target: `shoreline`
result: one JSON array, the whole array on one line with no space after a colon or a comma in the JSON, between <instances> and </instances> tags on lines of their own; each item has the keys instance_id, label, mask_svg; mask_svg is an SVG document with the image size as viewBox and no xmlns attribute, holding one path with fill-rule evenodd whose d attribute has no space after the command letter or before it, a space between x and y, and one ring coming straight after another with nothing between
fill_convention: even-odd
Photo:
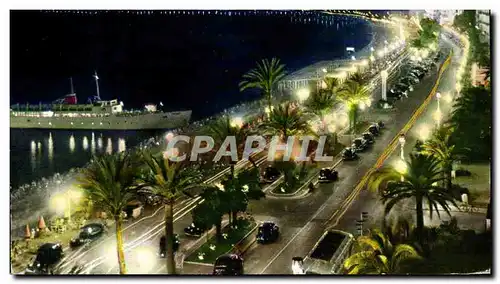
<instances>
[{"instance_id":1,"label":"shoreline","mask_svg":"<svg viewBox=\"0 0 500 284\"><path fill-rule=\"evenodd\" d=\"M31 192L22 192L25 190L20 190L27 184L20 186L13 192L11 187L10 193L11 209L10 215L11 217L11 235L18 229L23 227L23 223L30 222L36 222L38 217L31 214L31 218L26 216L28 212L33 212L33 210L37 210L39 215L46 215L47 210L34 208L28 208L24 210L25 214L13 214L12 206L20 202L25 203L27 195L35 195ZM241 113L244 108L247 112L263 103L261 99L250 101L240 103L228 109L225 109L217 114L192 122L186 127L188 131L194 131L198 128L222 115L232 113ZM38 183L47 182L56 179L57 187L71 186L74 181L75 175L77 169L71 168L70 170L61 174L53 174L52 176L44 177L36 181L32 181L31 185ZM388 32L387 28L372 22L367 21L372 27L373 36L371 41L364 47L360 50L354 53L357 58L361 58L378 39L376 29L379 29L385 32ZM164 135L152 137L131 148L140 147L152 139L155 141L160 140ZM56 194L58 190L50 192L38 192L38 195L45 195L49 200L51 195ZM286 76L283 80L290 76L298 71L305 70L312 66L307 65ZM337 58L332 61L340 61L345 60L345 56L342 58ZM13 215L25 215L13 220ZM175 129L171 132L184 131L186 129ZM45 189L52 188L54 187L46 184ZM58 183L57 181L57 177L62 177ZM44 201L39 200L39 203L44 203ZM83 167L88 166L87 162ZM320 62L318 62L311 65L315 65ZM14 206L18 208L23 206Z\"/></svg>"}]
</instances>

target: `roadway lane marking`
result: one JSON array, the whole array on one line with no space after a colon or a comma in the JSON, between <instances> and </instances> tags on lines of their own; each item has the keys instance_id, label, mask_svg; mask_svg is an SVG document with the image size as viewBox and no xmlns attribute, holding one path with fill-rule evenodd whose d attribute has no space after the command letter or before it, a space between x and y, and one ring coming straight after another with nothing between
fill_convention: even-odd
<instances>
[{"instance_id":1,"label":"roadway lane marking","mask_svg":"<svg viewBox=\"0 0 500 284\"><path fill-rule=\"evenodd\" d=\"M376 167L372 167L365 175L362 181L356 186L354 190L341 207L346 207L337 220L336 223L337 224L342 216L343 216L352 203L355 197L356 197L367 181L369 176L371 175L375 168ZM295 234L292 238L264 268L259 274L263 274L268 267L280 256L283 252L295 239L317 216L323 210L329 202L325 202L322 206L310 220ZM396 135L392 142L389 144L390 148L385 150L379 159L379 162L382 158L384 160L387 158L389 150L391 154L394 151L395 147L394 143L400 135ZM415 112L410 120L402 129L409 129L408 125L413 125L415 121L415 117L421 116L421 112ZM439 75L437 79L434 87L428 97L432 98L440 82L443 71ZM341 210L337 210L329 221L335 217L335 215ZM424 100L423 105L427 105L429 100ZM445 64L442 65L445 66Z\"/></svg>"},{"instance_id":2,"label":"roadway lane marking","mask_svg":"<svg viewBox=\"0 0 500 284\"><path fill-rule=\"evenodd\" d=\"M385 161L395 150L397 145L396 143L399 136L400 135L396 135L389 145L379 158L376 163L365 175L359 184L355 188L351 194L341 206L332 216L328 221L324 223L325 226L335 218L338 217L332 227L337 226L341 218L349 208L355 198L363 188L368 180L372 173L382 165ZM445 70L439 73L439 75L437 79L433 88L428 96L424 101L420 107L415 111L410 119L406 125L405 125L400 133L404 133L408 132L422 113L427 107L430 102L429 97L431 100L440 83L442 75ZM447 67L448 58L443 65Z\"/></svg>"},{"instance_id":3,"label":"roadway lane marking","mask_svg":"<svg viewBox=\"0 0 500 284\"><path fill-rule=\"evenodd\" d=\"M325 209L328 204L329 206L329 202L325 202L300 230L294 235L280 251L276 254L264 268L259 274L263 274L267 269L283 252L295 239L299 234L303 232L308 225L311 224L314 219Z\"/></svg>"}]
</instances>

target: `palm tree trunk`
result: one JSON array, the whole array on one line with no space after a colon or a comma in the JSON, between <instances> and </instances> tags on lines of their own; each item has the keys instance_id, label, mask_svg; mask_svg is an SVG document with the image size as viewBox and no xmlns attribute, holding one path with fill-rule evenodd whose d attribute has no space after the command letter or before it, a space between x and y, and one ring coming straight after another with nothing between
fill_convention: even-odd
<instances>
[{"instance_id":1,"label":"palm tree trunk","mask_svg":"<svg viewBox=\"0 0 500 284\"><path fill-rule=\"evenodd\" d=\"M220 218L216 225L216 242L219 243L221 242L222 238L222 218Z\"/></svg>"},{"instance_id":2,"label":"palm tree trunk","mask_svg":"<svg viewBox=\"0 0 500 284\"><path fill-rule=\"evenodd\" d=\"M452 177L451 173L453 169L451 165L449 166L447 166L445 170L445 187L447 191L448 192L450 193L452 189Z\"/></svg>"},{"instance_id":3,"label":"palm tree trunk","mask_svg":"<svg viewBox=\"0 0 500 284\"><path fill-rule=\"evenodd\" d=\"M235 164L234 162L230 162L230 179L233 179L234 178L235 170Z\"/></svg>"},{"instance_id":4,"label":"palm tree trunk","mask_svg":"<svg viewBox=\"0 0 500 284\"><path fill-rule=\"evenodd\" d=\"M175 274L174 249L173 248L174 237L173 222L173 202L168 202L165 206L165 234L167 247L165 252L167 253L166 258L167 263L166 264L168 274Z\"/></svg>"},{"instance_id":5,"label":"palm tree trunk","mask_svg":"<svg viewBox=\"0 0 500 284\"><path fill-rule=\"evenodd\" d=\"M237 211L233 211L232 214L232 226L234 227L236 225L238 212Z\"/></svg>"},{"instance_id":6,"label":"palm tree trunk","mask_svg":"<svg viewBox=\"0 0 500 284\"><path fill-rule=\"evenodd\" d=\"M124 252L123 246L122 227L122 221L120 216L115 216L116 235L117 253L118 257L119 267L120 274L126 274L126 268Z\"/></svg>"},{"instance_id":7,"label":"palm tree trunk","mask_svg":"<svg viewBox=\"0 0 500 284\"><path fill-rule=\"evenodd\" d=\"M352 134L355 135L355 130L357 123L357 103L355 106L354 104L351 110L351 117L352 121L351 128Z\"/></svg>"},{"instance_id":8,"label":"palm tree trunk","mask_svg":"<svg viewBox=\"0 0 500 284\"><path fill-rule=\"evenodd\" d=\"M271 98L272 100L271 94L270 92L266 94L267 102L269 111L271 111L272 107L272 103Z\"/></svg>"},{"instance_id":9,"label":"palm tree trunk","mask_svg":"<svg viewBox=\"0 0 500 284\"><path fill-rule=\"evenodd\" d=\"M417 196L415 197L416 201L416 218L417 223L416 226L417 234L421 240L423 236L422 235L424 227L423 205L423 200L422 196Z\"/></svg>"},{"instance_id":10,"label":"palm tree trunk","mask_svg":"<svg viewBox=\"0 0 500 284\"><path fill-rule=\"evenodd\" d=\"M248 158L249 162L250 161L254 168L257 168L258 167L254 159L250 156Z\"/></svg>"}]
</instances>

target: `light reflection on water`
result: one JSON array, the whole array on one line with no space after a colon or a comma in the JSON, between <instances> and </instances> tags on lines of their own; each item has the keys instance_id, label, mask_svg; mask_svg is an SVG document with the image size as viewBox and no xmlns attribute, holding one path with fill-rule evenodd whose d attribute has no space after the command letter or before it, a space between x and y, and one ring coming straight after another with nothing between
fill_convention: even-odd
<instances>
[{"instance_id":1,"label":"light reflection on water","mask_svg":"<svg viewBox=\"0 0 500 284\"><path fill-rule=\"evenodd\" d=\"M95 147L96 145L95 144L96 140L95 142L95 136L94 132L92 132L91 143L91 153L94 154L95 154L96 147Z\"/></svg>"},{"instance_id":2,"label":"light reflection on water","mask_svg":"<svg viewBox=\"0 0 500 284\"><path fill-rule=\"evenodd\" d=\"M43 177L47 178L52 176L56 173L64 174L72 168L82 167L89 162L93 154L97 155L107 153L111 153L119 151L124 151L153 136L155 132L137 131L72 131L58 130L54 131L34 130L11 130L10 141L10 167L11 185L13 190L24 184L39 180Z\"/></svg>"},{"instance_id":3,"label":"light reflection on water","mask_svg":"<svg viewBox=\"0 0 500 284\"><path fill-rule=\"evenodd\" d=\"M111 138L108 138L107 142L106 153L111 154L113 150L113 147Z\"/></svg>"},{"instance_id":4,"label":"light reflection on water","mask_svg":"<svg viewBox=\"0 0 500 284\"><path fill-rule=\"evenodd\" d=\"M75 140L73 135L71 135L69 139L69 148L71 153L73 153L75 149Z\"/></svg>"},{"instance_id":5,"label":"light reflection on water","mask_svg":"<svg viewBox=\"0 0 500 284\"><path fill-rule=\"evenodd\" d=\"M98 138L97 143L97 145L99 150L102 150L103 146L103 140L102 135Z\"/></svg>"},{"instance_id":6,"label":"light reflection on water","mask_svg":"<svg viewBox=\"0 0 500 284\"><path fill-rule=\"evenodd\" d=\"M52 163L53 159L53 155L54 147L53 142L52 133L49 133L48 143L47 148L48 146L48 157L49 163Z\"/></svg>"},{"instance_id":7,"label":"light reflection on water","mask_svg":"<svg viewBox=\"0 0 500 284\"><path fill-rule=\"evenodd\" d=\"M82 146L84 150L88 150L89 146L88 144L88 140L86 136L84 136L82 142Z\"/></svg>"},{"instance_id":8,"label":"light reflection on water","mask_svg":"<svg viewBox=\"0 0 500 284\"><path fill-rule=\"evenodd\" d=\"M118 141L118 152L122 152L126 150L126 143L124 139L123 138L119 138Z\"/></svg>"}]
</instances>

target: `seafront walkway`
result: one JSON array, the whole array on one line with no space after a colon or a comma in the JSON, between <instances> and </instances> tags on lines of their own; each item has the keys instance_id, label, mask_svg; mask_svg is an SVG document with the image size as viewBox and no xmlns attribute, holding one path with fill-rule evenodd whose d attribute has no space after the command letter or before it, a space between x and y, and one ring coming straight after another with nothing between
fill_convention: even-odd
<instances>
[{"instance_id":1,"label":"seafront walkway","mask_svg":"<svg viewBox=\"0 0 500 284\"><path fill-rule=\"evenodd\" d=\"M45 178L22 186L14 190L10 189L11 195L11 233L12 237L22 236L22 229L25 224L35 222L39 216L46 215L48 209L46 205L51 196L72 186L76 179L77 169L72 169L68 172L63 174L58 173L51 177ZM383 27L378 27L374 37L370 44L354 55L358 59L334 59L330 61L322 61L291 73L285 78L280 88L285 88L289 94L301 87L301 84L309 84L309 81L318 80L322 76L326 76L330 74L345 74L345 77L351 73L355 72L353 68L354 65L358 66L356 71L364 72L375 66L375 64L365 64L370 58L367 54L373 55L376 50L374 47L381 49L387 48L388 44L388 35L384 33ZM237 115L242 116L253 113L257 113L262 111L262 100L255 100L257 101L246 102L230 108L215 116L191 123L189 126L182 129L170 130L174 133L195 132L216 119L223 115ZM165 139L165 134L141 142L139 147L143 147L147 145L155 146L160 146ZM374 60L376 64L383 61L383 56ZM295 85L288 83L296 81Z\"/></svg>"}]
</instances>

